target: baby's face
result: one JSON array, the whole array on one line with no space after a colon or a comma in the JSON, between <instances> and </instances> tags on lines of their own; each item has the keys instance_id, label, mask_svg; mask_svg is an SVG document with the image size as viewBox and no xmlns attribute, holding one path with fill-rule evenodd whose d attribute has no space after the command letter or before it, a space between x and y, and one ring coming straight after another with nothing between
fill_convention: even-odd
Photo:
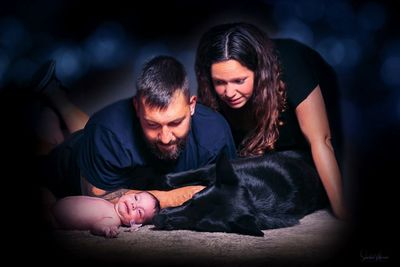
<instances>
[{"instance_id":1,"label":"baby's face","mask_svg":"<svg viewBox=\"0 0 400 267\"><path fill-rule=\"evenodd\" d=\"M137 224L141 224L151 220L156 212L156 201L153 196L146 192L142 192L138 193L130 194L122 196L119 200L115 205L115 209L123 224L129 226L132 220Z\"/></svg>"}]
</instances>

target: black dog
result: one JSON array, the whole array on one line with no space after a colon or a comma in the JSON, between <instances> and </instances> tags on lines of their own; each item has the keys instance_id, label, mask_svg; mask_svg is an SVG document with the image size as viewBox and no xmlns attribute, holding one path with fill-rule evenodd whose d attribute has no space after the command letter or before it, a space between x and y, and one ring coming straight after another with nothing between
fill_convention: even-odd
<instances>
[{"instance_id":1,"label":"black dog","mask_svg":"<svg viewBox=\"0 0 400 267\"><path fill-rule=\"evenodd\" d=\"M176 229L184 229L211 232L229 232L257 236L263 236L262 229L269 229L292 226L298 223L301 218L310 213L325 206L327 202L326 195L315 169L308 164L300 153L292 151L270 153L263 157L241 159L230 162L222 155L216 164L197 170L176 174L168 175L164 181L171 187L178 187L184 185L204 184L208 186L181 206L162 210L153 220L157 229L171 230Z\"/></svg>"}]
</instances>

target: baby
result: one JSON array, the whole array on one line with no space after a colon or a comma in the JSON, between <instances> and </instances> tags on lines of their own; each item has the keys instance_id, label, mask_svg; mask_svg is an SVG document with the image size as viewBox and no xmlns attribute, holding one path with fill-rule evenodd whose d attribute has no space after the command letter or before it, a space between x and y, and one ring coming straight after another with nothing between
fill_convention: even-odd
<instances>
[{"instance_id":1,"label":"baby","mask_svg":"<svg viewBox=\"0 0 400 267\"><path fill-rule=\"evenodd\" d=\"M111 238L118 236L120 224L131 227L134 230L146 223L151 222L151 220L160 210L159 200L150 193L144 191L142 192L129 194L121 197L115 205L101 198L85 196L70 196L58 200L51 208L52 222L53 227L60 229L79 230L90 230L91 234L99 235Z\"/></svg>"}]
</instances>

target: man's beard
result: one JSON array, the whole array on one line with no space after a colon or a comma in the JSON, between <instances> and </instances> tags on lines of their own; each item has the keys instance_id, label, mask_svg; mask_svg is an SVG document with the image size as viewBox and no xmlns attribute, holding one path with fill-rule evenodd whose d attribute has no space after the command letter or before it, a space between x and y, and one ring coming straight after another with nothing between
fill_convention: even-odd
<instances>
[{"instance_id":1,"label":"man's beard","mask_svg":"<svg viewBox=\"0 0 400 267\"><path fill-rule=\"evenodd\" d=\"M185 147L188 135L183 136L185 137L180 138L176 138L176 140L172 142L171 142L167 145L173 145L177 148L171 151L163 151L158 147L163 145L160 141L156 141L150 142L152 141L147 140L147 143L152 153L159 159L165 161L176 161L179 157L182 151Z\"/></svg>"}]
</instances>

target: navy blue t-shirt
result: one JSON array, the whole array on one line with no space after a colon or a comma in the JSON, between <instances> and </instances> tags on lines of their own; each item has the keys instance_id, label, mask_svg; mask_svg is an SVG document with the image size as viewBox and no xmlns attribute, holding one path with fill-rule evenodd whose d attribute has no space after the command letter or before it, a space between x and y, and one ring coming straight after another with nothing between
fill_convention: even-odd
<instances>
[{"instance_id":1,"label":"navy blue t-shirt","mask_svg":"<svg viewBox=\"0 0 400 267\"><path fill-rule=\"evenodd\" d=\"M220 152L225 151L230 158L235 158L236 154L235 146L229 126L221 115L200 104L196 105L195 113L192 117L191 126L185 147L175 164L170 165L157 159L150 151L146 144L140 124L139 119L133 106L132 97L117 102L106 107L93 115L85 127L80 142L77 159L81 175L87 179L92 185L105 190L114 190L120 188L130 188L134 183L135 175L142 175L143 168L151 169L156 174L164 174L172 172L178 172L202 167L208 164L214 163Z\"/></svg>"}]
</instances>

